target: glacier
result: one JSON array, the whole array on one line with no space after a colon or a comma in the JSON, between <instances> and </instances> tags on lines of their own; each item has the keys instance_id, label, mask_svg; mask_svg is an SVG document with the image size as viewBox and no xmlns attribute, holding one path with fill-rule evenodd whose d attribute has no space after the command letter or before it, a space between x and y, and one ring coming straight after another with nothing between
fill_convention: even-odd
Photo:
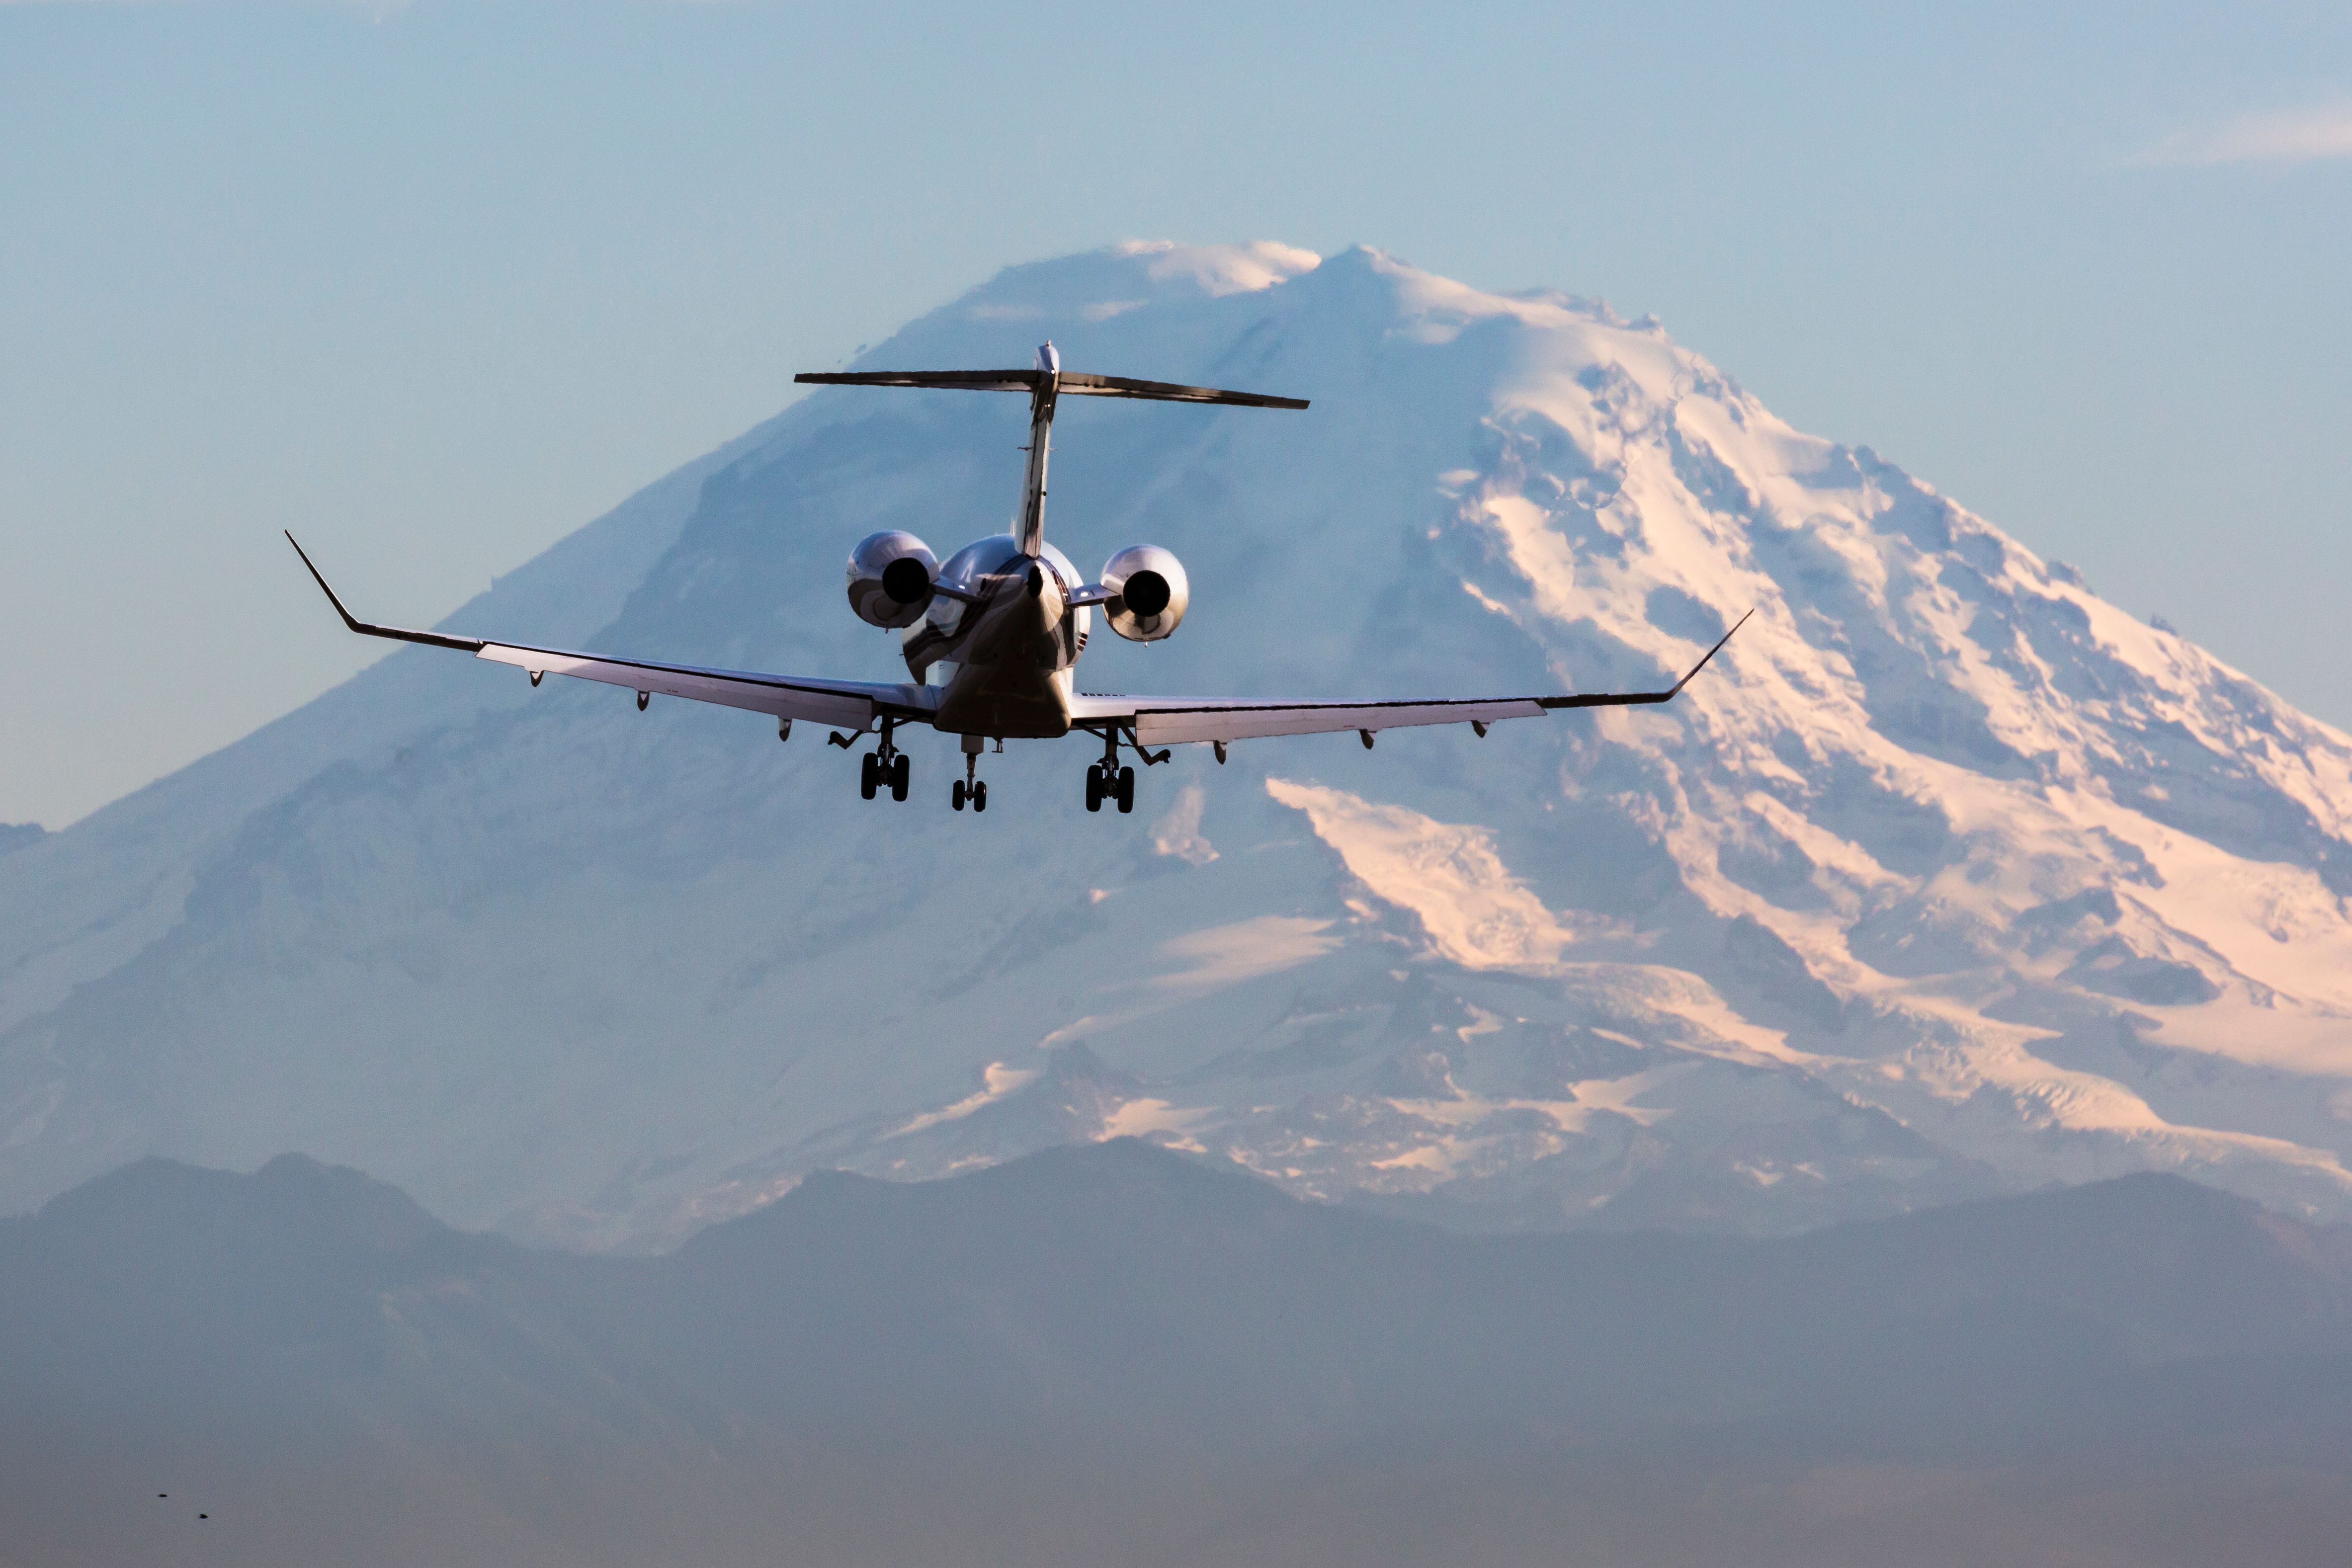
<instances>
[{"instance_id":1,"label":"glacier","mask_svg":"<svg viewBox=\"0 0 2352 1568\"><path fill-rule=\"evenodd\" d=\"M1134 818L1082 811L1083 747L1013 742L983 760L992 810L950 814L953 742L918 733L910 803L861 802L845 754L741 715L547 683L433 650L401 651L287 718L60 832L10 840L0 856L0 1207L21 1210L137 1156L250 1167L288 1148L375 1172L457 1222L578 1247L648 1249L772 1200L819 1168L927 1178L1068 1143L1134 1134L1241 1164L1298 1194L1482 1229L1666 1226L1763 1234L2148 1169L2175 1172L2323 1223L2352 1218L2352 742L1876 455L1795 431L1659 325L1568 294L1483 292L1372 251L1149 243L1013 267L859 355L855 369L1016 365L1050 336L1071 368L1311 397L1308 413L1076 406L1057 425L1050 536L1084 567L1134 541L1173 548L1196 585L1186 628L1167 645L1091 647L1084 688L1308 697L1443 695L1664 685L1751 606L1757 615L1675 705L1466 728L1245 743L1141 770ZM1024 430L1007 399L824 392L651 487L457 611L446 629L741 668L888 679L896 652L839 603L840 558L859 536L903 527L945 548L1005 526ZM326 614L289 556L284 613ZM358 612L399 620L360 582L340 583Z\"/></svg>"}]
</instances>

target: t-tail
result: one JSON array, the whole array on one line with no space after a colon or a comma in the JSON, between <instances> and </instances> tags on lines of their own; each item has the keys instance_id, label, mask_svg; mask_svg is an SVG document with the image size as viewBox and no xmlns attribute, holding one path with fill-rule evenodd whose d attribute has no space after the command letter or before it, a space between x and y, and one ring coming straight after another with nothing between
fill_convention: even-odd
<instances>
[{"instance_id":1,"label":"t-tail","mask_svg":"<svg viewBox=\"0 0 2352 1568\"><path fill-rule=\"evenodd\" d=\"M1032 398L1032 424L1021 509L1014 532L1024 554L1034 558L1042 548L1051 428L1058 398L1064 395L1106 396L1184 402L1300 410L1309 407L1308 401L1193 386L1064 371L1056 348L1049 341L1038 348L1034 368L1024 371L899 371L798 374L794 379L801 383L1016 392L1026 392Z\"/></svg>"}]
</instances>

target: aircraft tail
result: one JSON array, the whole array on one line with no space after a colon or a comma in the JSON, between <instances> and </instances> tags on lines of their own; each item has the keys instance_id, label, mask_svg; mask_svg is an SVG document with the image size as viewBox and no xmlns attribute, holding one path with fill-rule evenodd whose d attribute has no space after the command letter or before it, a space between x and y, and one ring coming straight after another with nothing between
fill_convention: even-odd
<instances>
[{"instance_id":1,"label":"aircraft tail","mask_svg":"<svg viewBox=\"0 0 2352 1568\"><path fill-rule=\"evenodd\" d=\"M1026 370L802 373L795 376L795 383L1026 392L1032 397L1032 434L1021 517L1014 530L1024 554L1034 556L1043 544L1043 509L1051 425L1059 395L1103 396L1206 404L1300 410L1309 407L1307 401L1202 387L1061 371L1059 354L1049 340L1038 349L1035 367Z\"/></svg>"}]
</instances>

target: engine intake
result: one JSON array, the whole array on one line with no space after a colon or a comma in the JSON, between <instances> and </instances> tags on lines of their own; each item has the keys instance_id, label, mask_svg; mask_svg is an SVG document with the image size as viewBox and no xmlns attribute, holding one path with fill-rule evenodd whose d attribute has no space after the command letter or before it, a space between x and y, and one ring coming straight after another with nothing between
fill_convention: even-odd
<instances>
[{"instance_id":1,"label":"engine intake","mask_svg":"<svg viewBox=\"0 0 2352 1568\"><path fill-rule=\"evenodd\" d=\"M1114 555L1104 569L1099 580L1118 595L1105 605L1107 620L1114 632L1129 641L1149 642L1169 637L1181 622L1189 602L1189 582L1183 569L1172 552L1155 545L1130 546Z\"/></svg>"},{"instance_id":2,"label":"engine intake","mask_svg":"<svg viewBox=\"0 0 2352 1568\"><path fill-rule=\"evenodd\" d=\"M931 601L938 562L922 540L905 531L888 530L869 535L854 549L847 562L847 595L853 612L867 624L894 629L909 626L921 617Z\"/></svg>"}]
</instances>

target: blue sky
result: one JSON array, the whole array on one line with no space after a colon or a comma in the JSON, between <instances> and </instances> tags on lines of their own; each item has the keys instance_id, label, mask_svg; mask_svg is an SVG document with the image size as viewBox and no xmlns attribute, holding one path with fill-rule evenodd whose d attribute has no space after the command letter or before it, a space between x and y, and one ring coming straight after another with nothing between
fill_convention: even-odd
<instances>
[{"instance_id":1,"label":"blue sky","mask_svg":"<svg viewBox=\"0 0 2352 1568\"><path fill-rule=\"evenodd\" d=\"M315 695L376 653L325 622L276 530L305 532L383 615L426 622L644 483L775 411L795 370L824 367L1006 264L1130 238L1277 239L1327 253L1360 240L1487 288L1552 285L1651 313L1802 428L1877 448L2143 614L2151 611L2323 717L2352 725L2338 600L2352 562L2352 7L2294 5L1906 7L1626 5L1236 6L649 5L464 0L411 5L0 3L0 820L63 824Z\"/></svg>"}]
</instances>

